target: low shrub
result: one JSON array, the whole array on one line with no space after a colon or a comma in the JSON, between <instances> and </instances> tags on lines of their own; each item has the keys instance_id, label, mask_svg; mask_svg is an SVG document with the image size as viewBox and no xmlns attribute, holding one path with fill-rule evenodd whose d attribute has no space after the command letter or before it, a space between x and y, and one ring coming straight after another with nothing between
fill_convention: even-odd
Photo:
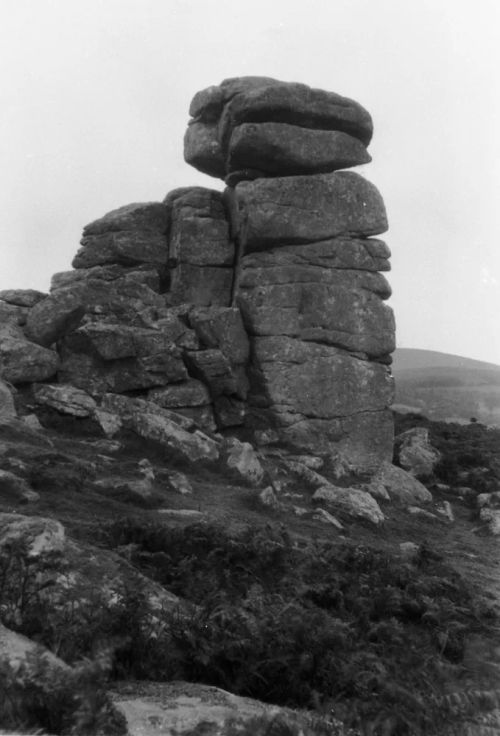
<instances>
[{"instance_id":1,"label":"low shrub","mask_svg":"<svg viewBox=\"0 0 500 736\"><path fill-rule=\"evenodd\" d=\"M359 727L363 723L379 724L373 733L402 734L425 733L435 722L434 694L443 688L443 669L460 663L467 634L487 625L492 614L473 599L460 577L438 559L438 555L424 554L412 565L365 547L313 542L308 549L297 549L281 527L248 528L240 537L229 536L224 528L200 523L178 530L127 520L116 523L106 531L115 544L135 545L132 560L143 570L198 605L191 617L169 617L165 660L170 676L220 686L236 693L287 706L333 710L348 726Z\"/></svg>"},{"instance_id":2,"label":"low shrub","mask_svg":"<svg viewBox=\"0 0 500 736\"><path fill-rule=\"evenodd\" d=\"M4 622L38 639L71 662L107 646L113 649L112 676L161 680L182 679L220 686L235 693L286 706L315 709L343 720L348 728L370 727L372 736L430 733L445 711L435 695L444 692L445 672L460 665L467 635L484 630L495 621L492 612L473 597L459 575L428 549L411 564L365 546L312 541L308 547L298 548L282 526L249 527L235 537L222 526L199 523L176 529L159 524L127 519L102 527L102 539L117 550L126 549L128 558L139 569L194 605L173 613L153 612L143 591L118 585L111 604L97 590L94 595L57 609L48 605L35 564L18 561L13 551L8 580L0 590L0 614L14 610L13 601L24 601L18 619L10 613Z\"/></svg>"},{"instance_id":3,"label":"low shrub","mask_svg":"<svg viewBox=\"0 0 500 736\"><path fill-rule=\"evenodd\" d=\"M103 734L120 736L127 732L125 718L112 704L104 688L111 660L104 650L98 658L81 662L77 667L66 670L57 670L41 652L28 654L25 661L14 671L4 662L0 662L0 723L2 727L16 730L41 729L49 733L65 736L99 736Z\"/></svg>"}]
</instances>

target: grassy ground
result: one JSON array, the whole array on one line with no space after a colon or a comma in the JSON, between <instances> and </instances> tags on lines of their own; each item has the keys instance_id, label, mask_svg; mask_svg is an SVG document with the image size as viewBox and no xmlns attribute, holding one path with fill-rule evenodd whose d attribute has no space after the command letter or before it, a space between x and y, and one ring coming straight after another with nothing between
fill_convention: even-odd
<instances>
[{"instance_id":1,"label":"grassy ground","mask_svg":"<svg viewBox=\"0 0 500 736\"><path fill-rule=\"evenodd\" d=\"M41 496L37 503L19 506L6 499L0 499L0 512L10 511L56 518L64 524L70 537L99 546L108 544L101 530L121 519L132 518L136 524L158 523L176 530L193 524L193 518L164 517L156 510L132 503L130 499L101 495L92 486L97 478L119 476L126 480L140 479L138 462L146 457L154 467L158 486L164 494L164 507L174 510L187 509L200 512L202 521L218 524L228 534L237 534L250 525L288 532L293 547L306 549L313 543L327 542L333 550L338 549L339 559L346 554L346 548L367 548L391 558L400 554L399 543L414 542L432 551L426 563L426 575L443 576L443 564L461 575L477 600L484 599L500 612L500 541L482 534L472 506L457 497L453 484L448 491L434 491L434 503L427 507L430 511L444 500L451 501L456 520L451 523L410 515L407 510L393 503L381 503L387 521L380 527L340 517L344 525L342 532L318 520L296 516L293 505L308 507L313 491L297 480L288 480L287 491L295 498L284 498L280 511L262 507L257 498L257 491L229 479L217 468L208 469L183 465L166 456L164 451L129 437L117 446L81 432L73 425L70 432L46 431L53 447L47 448L24 447L19 456L29 470L28 477ZM495 623L491 620L486 627L482 621L471 627L458 669L452 666L445 676L445 689L452 691L465 688L500 689L500 635ZM494 454L495 444L489 435L481 440L478 434L444 436L442 427L436 430L437 442L453 456L455 475L463 474L471 441L478 461L487 462ZM187 474L194 493L184 496L166 488L164 480L171 470L180 470ZM10 453L8 459L4 453L2 464L8 466L14 456ZM270 466L276 461L271 458L266 463ZM137 685L137 695L144 687Z\"/></svg>"}]
</instances>

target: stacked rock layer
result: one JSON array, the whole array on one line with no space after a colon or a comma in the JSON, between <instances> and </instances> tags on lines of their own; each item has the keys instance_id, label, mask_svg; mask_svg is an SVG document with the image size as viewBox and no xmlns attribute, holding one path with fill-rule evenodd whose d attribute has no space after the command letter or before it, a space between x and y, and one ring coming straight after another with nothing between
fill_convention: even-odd
<instances>
[{"instance_id":1,"label":"stacked rock layer","mask_svg":"<svg viewBox=\"0 0 500 736\"><path fill-rule=\"evenodd\" d=\"M200 187L175 188L162 202L131 204L113 211L85 227L73 270L54 275L50 295L17 291L0 293L0 307L4 324L0 355L3 378L14 384L48 381L74 386L95 398L123 393L186 416L208 431L240 428L261 438L258 430L274 429L274 436L297 447L345 459L358 468L372 468L392 455L392 379L388 367L394 346L394 319L385 301L391 290L382 272L389 270L389 249L375 236L388 229L383 201L375 187L358 174L343 169L371 161L366 148L372 136L371 117L359 104L339 95L266 78L229 79L196 95L189 110L192 116L185 139L185 160L204 173L226 180L224 193Z\"/></svg>"}]
</instances>

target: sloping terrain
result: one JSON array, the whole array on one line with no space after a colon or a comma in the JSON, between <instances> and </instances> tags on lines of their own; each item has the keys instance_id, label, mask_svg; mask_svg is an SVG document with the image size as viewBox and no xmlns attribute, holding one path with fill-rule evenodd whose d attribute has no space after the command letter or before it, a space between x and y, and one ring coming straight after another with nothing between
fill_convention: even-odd
<instances>
[{"instance_id":1,"label":"sloping terrain","mask_svg":"<svg viewBox=\"0 0 500 736\"><path fill-rule=\"evenodd\" d=\"M95 654L103 640L114 647L114 662L108 687L115 701L136 718L160 718L149 702L168 704L172 688L158 683L185 679L284 706L319 709L353 725L365 722L377 734L430 734L410 725L431 708L429 687L463 694L464 707L469 705L470 693L496 693L500 682L500 648L494 609L500 610L500 565L498 537L488 536L475 507L476 494L498 488L498 433L475 424L448 432L445 425L424 422L444 459L425 483L433 492L433 501L417 505L378 499L386 520L378 525L336 509L336 522L314 511L312 479L289 472L296 460L284 446L267 446L258 452L266 474L258 485L249 484L216 464L209 467L170 456L166 449L128 434L110 441L93 435L84 423L62 418L56 428L14 432L7 426L0 434L0 466L23 477L39 496L30 500L3 493L0 497L0 513L56 520L63 524L71 547L87 551L86 575L94 594L91 613L85 614L86 598L67 587L72 615L59 616L38 598L35 619L29 617L31 603L25 602L25 621L12 618L4 622L45 644L70 661ZM157 623L154 644L144 634L143 590L154 584L163 586L195 609L189 619L167 619L175 634L173 641ZM100 609L104 583L117 558L143 576L143 583L133 583L124 610ZM133 494L146 463L154 476L154 501ZM320 470L336 486L352 486L363 478L335 477L326 466ZM418 417L397 417L397 432L423 423ZM191 492L172 487L173 473L183 473ZM446 501L451 505L454 522L442 515ZM261 489L274 487L269 506ZM342 688L332 692L332 671ZM332 734L360 733L337 727ZM3 604L10 597L4 581ZM297 734L299 729L290 727L282 733Z\"/></svg>"},{"instance_id":2,"label":"sloping terrain","mask_svg":"<svg viewBox=\"0 0 500 736\"><path fill-rule=\"evenodd\" d=\"M474 418L488 426L500 426L500 366L493 364L434 351L400 348L395 351L392 368L396 384L395 408L399 411L417 411L435 420L467 422Z\"/></svg>"}]
</instances>

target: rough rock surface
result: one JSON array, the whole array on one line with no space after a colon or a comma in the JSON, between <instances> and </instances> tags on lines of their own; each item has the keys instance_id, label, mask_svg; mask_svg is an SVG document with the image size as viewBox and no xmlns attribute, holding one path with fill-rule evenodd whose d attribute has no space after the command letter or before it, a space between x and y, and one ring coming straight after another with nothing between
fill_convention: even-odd
<instances>
[{"instance_id":1,"label":"rough rock surface","mask_svg":"<svg viewBox=\"0 0 500 736\"><path fill-rule=\"evenodd\" d=\"M14 513L0 513L0 550L15 542L25 545L27 556L33 558L47 555L49 553L63 552L66 540L65 530L62 524L54 519L38 517L29 517Z\"/></svg>"},{"instance_id":2,"label":"rough rock surface","mask_svg":"<svg viewBox=\"0 0 500 736\"><path fill-rule=\"evenodd\" d=\"M111 394L107 394L101 405L101 409L108 414L115 415L126 429L130 429L143 438L157 442L171 452L176 453L191 462L216 460L219 456L219 448L217 443L201 431L196 429L188 419L162 408L158 405L148 401Z\"/></svg>"},{"instance_id":3,"label":"rough rock surface","mask_svg":"<svg viewBox=\"0 0 500 736\"><path fill-rule=\"evenodd\" d=\"M0 291L0 300L4 301L10 304L30 308L47 296L45 293L37 290L29 289L9 289Z\"/></svg>"},{"instance_id":4,"label":"rough rock surface","mask_svg":"<svg viewBox=\"0 0 500 736\"><path fill-rule=\"evenodd\" d=\"M441 456L439 452L432 446L429 440L429 434L428 429L421 427L415 427L402 433L395 438L395 452L398 464L414 476L427 476L431 475Z\"/></svg>"},{"instance_id":5,"label":"rough rock surface","mask_svg":"<svg viewBox=\"0 0 500 736\"><path fill-rule=\"evenodd\" d=\"M223 452L223 457L229 470L237 473L243 479L247 481L252 485L259 485L264 476L264 470L254 449L250 443L238 441L235 437L225 441Z\"/></svg>"},{"instance_id":6,"label":"rough rock surface","mask_svg":"<svg viewBox=\"0 0 500 736\"><path fill-rule=\"evenodd\" d=\"M26 334L29 339L43 346L48 347L79 325L85 313L85 294L83 289L76 286L73 288L61 289L38 302L29 312L26 325Z\"/></svg>"},{"instance_id":7,"label":"rough rock surface","mask_svg":"<svg viewBox=\"0 0 500 736\"><path fill-rule=\"evenodd\" d=\"M37 404L50 407L61 413L79 417L84 417L91 416L97 407L95 400L84 391L70 385L58 384L44 384L34 387L34 397Z\"/></svg>"},{"instance_id":8,"label":"rough rock surface","mask_svg":"<svg viewBox=\"0 0 500 736\"><path fill-rule=\"evenodd\" d=\"M405 504L418 503L424 503L432 501L432 495L430 491L412 475L404 470L390 463L385 461L381 465L378 471L372 479L369 487L375 489L373 495L377 493L376 489L380 486L388 492L391 499L397 500Z\"/></svg>"},{"instance_id":9,"label":"rough rock surface","mask_svg":"<svg viewBox=\"0 0 500 736\"><path fill-rule=\"evenodd\" d=\"M0 376L6 381L15 385L45 380L55 375L59 366L59 358L56 352L20 337L4 337L0 336Z\"/></svg>"},{"instance_id":10,"label":"rough rock surface","mask_svg":"<svg viewBox=\"0 0 500 736\"><path fill-rule=\"evenodd\" d=\"M267 704L246 697L238 696L213 686L176 681L156 685L146 688L143 696L139 698L128 692L126 687L120 689L114 696L114 701L117 707L126 717L129 736L157 736L157 734L189 734L201 731L217 736L226 732L228 723L233 722L236 729L248 730L250 721L255 726L255 719L265 715L267 717L266 728L271 724L275 728L280 725L280 716L286 717L286 722L294 724L301 733L307 733L308 718L307 713Z\"/></svg>"},{"instance_id":11,"label":"rough rock surface","mask_svg":"<svg viewBox=\"0 0 500 736\"><path fill-rule=\"evenodd\" d=\"M362 164L368 163L371 159L364 146L358 139L339 131L313 130L298 126L280 123L245 123L235 128L230 138L227 157L227 167L229 172L252 168L257 169L268 176L299 175L306 174L325 173Z\"/></svg>"},{"instance_id":12,"label":"rough rock surface","mask_svg":"<svg viewBox=\"0 0 500 736\"><path fill-rule=\"evenodd\" d=\"M168 261L170 277L170 303L187 302L202 306L218 305L229 306L231 298L233 264L235 255L233 242L230 237L229 226L226 216L222 196L219 192L198 187L176 189L166 197L165 204L170 214L170 224L168 240Z\"/></svg>"},{"instance_id":13,"label":"rough rock surface","mask_svg":"<svg viewBox=\"0 0 500 736\"><path fill-rule=\"evenodd\" d=\"M167 256L166 232L168 225L168 215L166 207L160 202L135 203L113 210L84 228L81 248L73 260L73 268L86 268L111 263L116 263L126 266L144 263L153 265L161 269L166 266Z\"/></svg>"},{"instance_id":14,"label":"rough rock surface","mask_svg":"<svg viewBox=\"0 0 500 736\"><path fill-rule=\"evenodd\" d=\"M320 488L313 494L313 501L319 504L326 505L328 509L337 513L342 512L346 515L365 519L377 525L383 522L385 517L377 502L369 493L358 489L350 488L342 488L332 485L328 485Z\"/></svg>"},{"instance_id":15,"label":"rough rock surface","mask_svg":"<svg viewBox=\"0 0 500 736\"><path fill-rule=\"evenodd\" d=\"M238 231L244 230L242 240L247 251L261 249L280 244L298 244L319 241L342 235L367 236L383 233L388 227L386 213L382 198L375 186L362 177L352 172L341 171L336 173L263 179L239 183L234 190L228 190L227 197Z\"/></svg>"},{"instance_id":16,"label":"rough rock surface","mask_svg":"<svg viewBox=\"0 0 500 736\"><path fill-rule=\"evenodd\" d=\"M288 83L265 77L245 77L224 80L219 86L210 87L196 94L190 106L191 120L186 134L184 152L185 160L199 170L212 176L223 178L234 171L253 169L260 173L261 166L273 161L271 174L282 175L290 171L290 166L305 166L308 174L339 168L339 161L345 161L344 165L355 165L362 162L364 148L370 141L373 129L371 117L358 103L334 93L311 88L304 84ZM332 143L340 133L347 137L354 137L358 144ZM350 152L346 160L346 149Z\"/></svg>"}]
</instances>

